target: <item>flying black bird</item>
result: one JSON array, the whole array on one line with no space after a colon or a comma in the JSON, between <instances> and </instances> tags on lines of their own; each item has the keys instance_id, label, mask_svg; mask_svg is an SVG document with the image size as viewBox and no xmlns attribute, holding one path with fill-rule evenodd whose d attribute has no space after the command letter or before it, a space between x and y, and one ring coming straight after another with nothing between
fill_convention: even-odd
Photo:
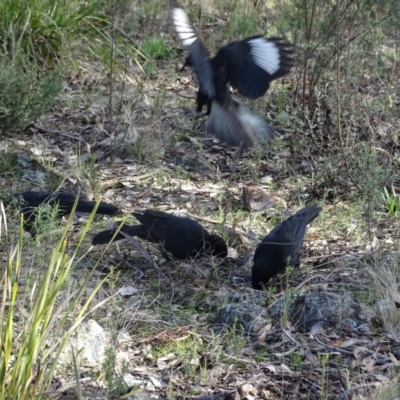
<instances>
[{"instance_id":1,"label":"flying black bird","mask_svg":"<svg viewBox=\"0 0 400 400\"><path fill-rule=\"evenodd\" d=\"M313 204L302 209L279 224L267 235L257 247L254 256L252 271L252 285L254 289L262 290L263 286L274 276L278 273L284 272L287 265L299 267L300 263L300 259L299 252L302 245L307 225L313 221L318 216L322 208Z\"/></svg>"},{"instance_id":2,"label":"flying black bird","mask_svg":"<svg viewBox=\"0 0 400 400\"><path fill-rule=\"evenodd\" d=\"M185 64L193 67L200 87L197 94L197 111L201 111L203 107L207 102L209 118L207 124L207 129L221 140L226 142L230 145L241 146L247 148L252 146L261 139L272 139L276 134L264 118L253 112L232 97L227 86L229 82L242 96L253 99L263 96L268 89L270 82L287 74L293 64L292 54L289 43L281 38L265 38L261 36L255 36L230 43L221 48L214 57L210 58L202 42L197 36L194 28L184 10L177 6L175 0L170 0L172 11L172 17L175 29L184 46L188 48L189 54Z\"/></svg>"},{"instance_id":3,"label":"flying black bird","mask_svg":"<svg viewBox=\"0 0 400 400\"><path fill-rule=\"evenodd\" d=\"M146 210L142 212L134 212L133 215L142 224L130 226L126 225L122 226L121 231L130 236L135 236L153 243L161 243L164 253L169 253L177 259L185 259L188 257L194 257L200 253L204 253L209 251L215 256L223 258L227 256L227 248L226 244L222 238L216 235L209 234L198 222L185 217L180 217L160 211L152 210ZM109 243L116 230L108 230L99 233L92 240L93 245ZM122 234L118 233L113 241L120 240L125 238Z\"/></svg>"},{"instance_id":4,"label":"flying black bird","mask_svg":"<svg viewBox=\"0 0 400 400\"><path fill-rule=\"evenodd\" d=\"M9 195L2 199L4 204L6 207L12 204L21 209L24 216L24 228L34 235L34 227L37 214L37 209L41 204L46 203L52 206L57 206L57 215L60 217L68 214L72 211L76 196L73 194L57 192L56 193L35 191L25 191L25 192ZM95 214L108 215L115 215L118 211L118 207L104 202L100 202ZM79 199L77 204L76 211L78 212L91 213L95 207L96 203L95 201L91 201ZM17 199L21 197L21 201Z\"/></svg>"}]
</instances>

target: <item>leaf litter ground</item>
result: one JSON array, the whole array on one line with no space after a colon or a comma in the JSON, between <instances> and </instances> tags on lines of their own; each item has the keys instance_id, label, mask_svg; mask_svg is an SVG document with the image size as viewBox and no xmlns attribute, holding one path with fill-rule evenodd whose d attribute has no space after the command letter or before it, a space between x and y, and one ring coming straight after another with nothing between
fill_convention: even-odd
<instances>
[{"instance_id":1,"label":"leaf litter ground","mask_svg":"<svg viewBox=\"0 0 400 400\"><path fill-rule=\"evenodd\" d=\"M137 69L133 68L126 82L113 82L113 105L109 104L109 84L101 69L89 64L79 74L68 78L65 95L59 105L11 143L19 161L25 156L22 176L22 189L68 188L118 205L126 216L133 211L150 208L187 215L223 235L230 246L230 260L225 262L209 259L178 262L165 260L155 246L143 243L144 250L154 258L162 275L128 241L106 248L94 248L83 260L71 279L82 280L88 269L100 258L96 279L111 271L110 283L104 286L95 301L112 298L96 315L98 322L116 337L116 374L123 370L121 359L127 363L125 370L144 391L141 398L266 399L340 399L361 398L393 384L400 357L400 343L395 332L379 318L375 329L360 330L341 325L331 329L315 328L305 334L283 317L277 321L270 317L271 305L291 293L303 295L309 292L363 293L362 301L369 304L373 295L365 292L371 279L370 269L389 263L398 235L398 221L386 217L384 208L373 238L367 238L364 220L354 204L354 184L341 173L347 166L338 161L330 178L316 180L312 172L318 165L320 148L295 146L296 133L287 127L280 129L283 139L277 144L245 154L221 144L205 132L204 119L194 116L195 83L188 72L178 75L160 62L156 79L143 79ZM271 284L275 291L255 294L250 285L251 252L259 240L278 222L288 216L303 204L311 201L320 203L325 209L308 230L300 269L292 271L283 279L274 279ZM224 330L212 331L218 311L229 304L249 304L261 317L257 332L233 325ZM107 399L104 380L99 380L97 371L83 368L85 394L102 393ZM87 249L93 233L107 228L113 222L97 219L87 237ZM70 237L72 241L81 234L81 219L77 219ZM61 378L63 386L74 381L73 374ZM273 107L265 103L263 114L274 114ZM265 101L274 104L275 93L273 88ZM4 186L13 190L21 187L8 180ZM4 139L2 149L9 149L10 142ZM392 296L385 301L399 301ZM395 166L395 155L389 160Z\"/></svg>"}]
</instances>

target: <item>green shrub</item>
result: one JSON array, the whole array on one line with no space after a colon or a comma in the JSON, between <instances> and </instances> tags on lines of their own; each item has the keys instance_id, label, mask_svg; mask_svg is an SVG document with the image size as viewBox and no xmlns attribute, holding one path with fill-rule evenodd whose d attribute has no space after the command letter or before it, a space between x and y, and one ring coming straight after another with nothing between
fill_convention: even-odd
<instances>
[{"instance_id":1,"label":"green shrub","mask_svg":"<svg viewBox=\"0 0 400 400\"><path fill-rule=\"evenodd\" d=\"M46 109L54 103L55 98L59 93L61 89L61 77L57 70L52 70L41 74L37 65L33 63L28 63L25 57L20 55L12 60L6 58L0 61L0 133L4 133L10 130L19 129L24 127L31 121L36 119L42 115Z\"/></svg>"},{"instance_id":2,"label":"green shrub","mask_svg":"<svg viewBox=\"0 0 400 400\"><path fill-rule=\"evenodd\" d=\"M152 35L145 41L142 47L145 53L149 55L152 59L156 60L161 59L168 59L175 54L168 45L165 39L158 35Z\"/></svg>"},{"instance_id":3,"label":"green shrub","mask_svg":"<svg viewBox=\"0 0 400 400\"><path fill-rule=\"evenodd\" d=\"M92 309L93 299L104 282L104 279L90 289L90 296L86 295L88 282L98 264L98 261L82 282L75 282L73 290L71 288L71 273L79 264L79 249L87 232L93 222L94 212L90 217L74 250L67 253L67 233L72 223L73 213L71 214L59 240L52 243L52 248L43 255L44 243L40 244L36 247L28 246L23 236L22 222L17 233L9 231L4 209L0 206L0 242L1 250L5 257L2 280L0 286L1 293L0 306L0 339L2 344L0 348L0 398L6 400L17 399L22 400L46 398L43 394L51 387L60 354L67 345L69 338ZM20 285L21 280L26 284Z\"/></svg>"},{"instance_id":4,"label":"green shrub","mask_svg":"<svg viewBox=\"0 0 400 400\"><path fill-rule=\"evenodd\" d=\"M397 0L384 0L377 2L366 0L345 0L341 2L306 0L279 0L273 4L279 28L288 33L290 39L298 49L296 56L301 66L298 76L296 92L300 96L303 112L308 111L313 114L317 107L319 86L323 86L332 81L339 63L341 74L347 79L349 83L357 87L357 79L363 78L365 73L372 74L381 61L382 57L379 46L387 43L387 35L395 35L400 27L399 22L400 10Z\"/></svg>"},{"instance_id":5,"label":"green shrub","mask_svg":"<svg viewBox=\"0 0 400 400\"><path fill-rule=\"evenodd\" d=\"M73 0L66 2L55 0L1 0L0 5L0 43L2 51L8 53L13 56L21 51L34 56L42 61L57 58L71 37L77 37L93 29L94 24L102 21L104 13L100 0L82 1Z\"/></svg>"}]
</instances>

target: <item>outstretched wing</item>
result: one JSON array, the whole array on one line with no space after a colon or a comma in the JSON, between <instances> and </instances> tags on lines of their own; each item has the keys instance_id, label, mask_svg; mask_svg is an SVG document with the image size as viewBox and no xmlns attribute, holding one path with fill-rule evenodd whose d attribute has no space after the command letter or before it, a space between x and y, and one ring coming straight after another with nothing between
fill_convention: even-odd
<instances>
[{"instance_id":1,"label":"outstretched wing","mask_svg":"<svg viewBox=\"0 0 400 400\"><path fill-rule=\"evenodd\" d=\"M226 80L231 82L232 87L237 89L239 93L245 97L254 99L263 96L268 89L270 82L287 74L293 65L291 46L288 42L281 38L265 38L261 36L253 36L240 41L233 42L221 48L213 59L215 65L223 65L226 72Z\"/></svg>"},{"instance_id":2,"label":"outstretched wing","mask_svg":"<svg viewBox=\"0 0 400 400\"><path fill-rule=\"evenodd\" d=\"M215 97L215 90L213 80L213 70L209 56L202 42L197 36L194 28L184 10L175 6L172 10L172 18L175 29L183 45L188 49L189 53L190 63L193 67L198 81L201 92L208 97L209 101Z\"/></svg>"}]
</instances>

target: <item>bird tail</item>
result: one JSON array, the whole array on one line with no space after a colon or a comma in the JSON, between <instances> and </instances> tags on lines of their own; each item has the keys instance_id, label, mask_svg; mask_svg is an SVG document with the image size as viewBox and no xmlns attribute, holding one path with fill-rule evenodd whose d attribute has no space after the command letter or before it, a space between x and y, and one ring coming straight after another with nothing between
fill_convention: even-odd
<instances>
[{"instance_id":1,"label":"bird tail","mask_svg":"<svg viewBox=\"0 0 400 400\"><path fill-rule=\"evenodd\" d=\"M118 210L118 207L114 205L108 203L102 202L100 202L96 211L96 214L105 215L113 215L117 214ZM77 206L76 211L78 212L91 213L95 207L97 203L97 202L93 201L83 200L79 200Z\"/></svg>"},{"instance_id":2,"label":"bird tail","mask_svg":"<svg viewBox=\"0 0 400 400\"><path fill-rule=\"evenodd\" d=\"M140 225L128 226L126 225L121 228L120 232L114 238L113 242L120 240L125 239L125 236L120 233L123 232L128 235L133 237L134 236L145 238L148 234L147 230L144 226ZM111 229L109 230L103 231L95 235L92 240L92 244L95 245L106 244L110 242L114 235L117 229Z\"/></svg>"},{"instance_id":3,"label":"bird tail","mask_svg":"<svg viewBox=\"0 0 400 400\"><path fill-rule=\"evenodd\" d=\"M271 140L279 134L268 124L266 120L252 111L242 104L232 98L228 106L221 105L215 100L212 102L211 111L207 124L207 128L209 132L216 135L218 139L232 146L241 146L246 149L252 147L258 142L267 141Z\"/></svg>"},{"instance_id":4,"label":"bird tail","mask_svg":"<svg viewBox=\"0 0 400 400\"><path fill-rule=\"evenodd\" d=\"M305 207L297 212L296 214L300 216L304 216L306 219L306 225L310 224L319 214L322 210L322 208L321 207L314 204Z\"/></svg>"}]
</instances>

